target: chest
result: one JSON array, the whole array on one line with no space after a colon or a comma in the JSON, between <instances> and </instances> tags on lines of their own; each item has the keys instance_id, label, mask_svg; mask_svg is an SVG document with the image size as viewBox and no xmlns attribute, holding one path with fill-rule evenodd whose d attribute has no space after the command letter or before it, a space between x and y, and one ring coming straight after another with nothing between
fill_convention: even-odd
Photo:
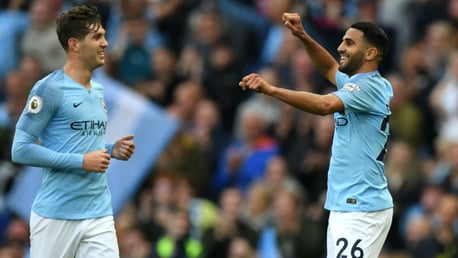
<instances>
[{"instance_id":1,"label":"chest","mask_svg":"<svg viewBox=\"0 0 458 258\"><path fill-rule=\"evenodd\" d=\"M70 123L72 127L85 127L94 124L106 123L107 119L107 110L102 91L98 90L75 89L65 90L64 92L60 107L57 111L55 118Z\"/></svg>"}]
</instances>

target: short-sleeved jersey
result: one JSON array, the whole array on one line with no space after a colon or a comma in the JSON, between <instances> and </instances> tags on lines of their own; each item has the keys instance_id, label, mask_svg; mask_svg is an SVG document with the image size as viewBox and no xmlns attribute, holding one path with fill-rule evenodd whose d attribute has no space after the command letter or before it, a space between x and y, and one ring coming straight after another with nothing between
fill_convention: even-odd
<instances>
[{"instance_id":1,"label":"short-sleeved jersey","mask_svg":"<svg viewBox=\"0 0 458 258\"><path fill-rule=\"evenodd\" d=\"M337 72L336 77L337 92L332 93L340 98L344 105L344 112L334 114L335 127L330 165L328 173L328 187L325 208L334 211L360 211L364 212L382 210L393 206L392 198L387 187L387 180L384 173L384 163L383 159L386 152L386 146L389 134L389 117L391 113L389 107L393 94L391 84L380 75L378 71L360 74L349 77L345 73Z\"/></svg>"},{"instance_id":2,"label":"short-sleeved jersey","mask_svg":"<svg viewBox=\"0 0 458 258\"><path fill-rule=\"evenodd\" d=\"M61 68L36 83L29 94L27 105L20 117L16 126L16 132L12 150L13 159L21 163L33 166L43 167L43 176L41 186L31 209L40 216L57 219L85 219L112 215L111 199L106 174L87 171L82 170L83 155L89 152L106 148L111 146L105 144L105 134L107 127L107 111L103 96L103 87L95 81L91 81L91 89L87 89L67 76ZM38 139L39 144L32 143Z\"/></svg>"}]
</instances>

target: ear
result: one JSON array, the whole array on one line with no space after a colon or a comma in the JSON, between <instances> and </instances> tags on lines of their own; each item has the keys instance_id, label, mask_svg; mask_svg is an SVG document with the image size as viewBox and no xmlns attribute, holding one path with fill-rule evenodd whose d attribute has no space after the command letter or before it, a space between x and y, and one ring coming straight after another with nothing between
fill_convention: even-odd
<instances>
[{"instance_id":1,"label":"ear","mask_svg":"<svg viewBox=\"0 0 458 258\"><path fill-rule=\"evenodd\" d=\"M371 61L376 59L378 55L378 49L374 47L369 47L366 51L366 59L367 61Z\"/></svg>"},{"instance_id":2,"label":"ear","mask_svg":"<svg viewBox=\"0 0 458 258\"><path fill-rule=\"evenodd\" d=\"M68 41L68 48L70 52L79 52L80 43L79 42L76 38L70 38Z\"/></svg>"}]
</instances>

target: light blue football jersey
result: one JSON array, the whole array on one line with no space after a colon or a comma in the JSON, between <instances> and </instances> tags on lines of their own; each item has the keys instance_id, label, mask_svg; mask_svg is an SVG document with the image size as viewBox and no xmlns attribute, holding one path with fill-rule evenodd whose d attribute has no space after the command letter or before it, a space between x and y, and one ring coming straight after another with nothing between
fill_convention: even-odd
<instances>
[{"instance_id":1,"label":"light blue football jersey","mask_svg":"<svg viewBox=\"0 0 458 258\"><path fill-rule=\"evenodd\" d=\"M91 81L91 90L87 89L70 78L61 69L52 73L36 83L30 92L27 104L17 123L12 150L13 161L24 164L43 168L43 176L41 186L38 193L33 202L32 210L40 216L57 219L86 219L112 215L111 196L108 186L106 173L97 173L82 170L83 155L89 152L106 148L111 152L112 144L105 144L105 134L107 127L107 110L103 96L103 87L95 81ZM38 139L40 144L33 144Z\"/></svg>"},{"instance_id":2,"label":"light blue football jersey","mask_svg":"<svg viewBox=\"0 0 458 258\"><path fill-rule=\"evenodd\" d=\"M386 152L386 146L389 134L389 119L390 113L389 104L393 96L392 85L380 75L378 71L358 74L351 77L339 71L336 76L337 91L333 93L342 100L344 107L344 113L334 113L335 127L330 165L328 173L328 185L325 208L332 211L357 211L364 212L381 210L393 207L392 197L387 187L387 180L384 173L384 163L383 159Z\"/></svg>"}]
</instances>

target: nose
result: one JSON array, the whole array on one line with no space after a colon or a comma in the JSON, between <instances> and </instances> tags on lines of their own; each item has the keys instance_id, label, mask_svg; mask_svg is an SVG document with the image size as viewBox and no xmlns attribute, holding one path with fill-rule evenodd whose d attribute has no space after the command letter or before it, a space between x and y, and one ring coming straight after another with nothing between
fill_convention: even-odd
<instances>
[{"instance_id":1,"label":"nose","mask_svg":"<svg viewBox=\"0 0 458 258\"><path fill-rule=\"evenodd\" d=\"M345 50L343 42L338 46L337 51L340 53L344 53L345 51Z\"/></svg>"},{"instance_id":2,"label":"nose","mask_svg":"<svg viewBox=\"0 0 458 258\"><path fill-rule=\"evenodd\" d=\"M107 38L103 38L102 43L101 41L101 46L105 48L108 47L109 44L107 40L105 39Z\"/></svg>"}]
</instances>

